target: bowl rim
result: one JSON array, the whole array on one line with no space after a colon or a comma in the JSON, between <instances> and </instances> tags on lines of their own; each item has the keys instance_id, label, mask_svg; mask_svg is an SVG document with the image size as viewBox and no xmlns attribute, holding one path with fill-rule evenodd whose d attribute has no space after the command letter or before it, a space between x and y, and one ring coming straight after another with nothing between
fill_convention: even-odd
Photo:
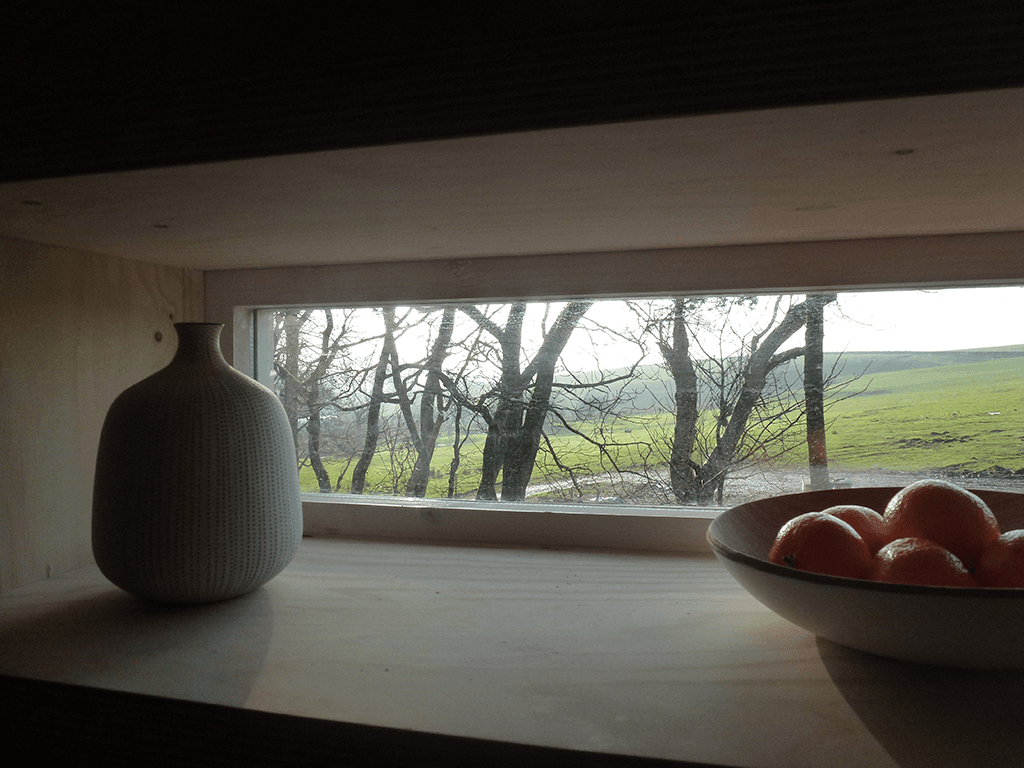
<instances>
[{"instance_id":1,"label":"bowl rim","mask_svg":"<svg viewBox=\"0 0 1024 768\"><path fill-rule=\"evenodd\" d=\"M837 586L861 590L909 594L997 599L1024 599L1024 588L930 586L884 582L823 574L786 567L739 551L721 541L716 534L716 528L722 525L721 521L735 510L772 499L777 500L789 498L807 498L808 494L786 494L749 502L723 511L713 519L707 530L706 539L713 552L719 557L756 570L790 579L825 585ZM824 491L813 494L819 497L830 492Z\"/></svg>"}]
</instances>

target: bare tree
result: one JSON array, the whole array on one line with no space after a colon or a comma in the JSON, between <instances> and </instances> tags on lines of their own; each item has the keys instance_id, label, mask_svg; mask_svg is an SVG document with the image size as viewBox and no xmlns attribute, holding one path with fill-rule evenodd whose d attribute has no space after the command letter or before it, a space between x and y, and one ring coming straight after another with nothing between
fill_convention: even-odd
<instances>
[{"instance_id":1,"label":"bare tree","mask_svg":"<svg viewBox=\"0 0 1024 768\"><path fill-rule=\"evenodd\" d=\"M527 310L526 302L515 302L510 307L504 326L499 325L475 306L468 305L460 308L495 339L500 349L501 374L496 387L489 394L495 405L480 404L477 409L487 421L488 431L484 448L481 477L477 492L477 499L497 499L497 476L502 475L502 500L524 500L540 443L543 425L550 406L556 363L580 320L592 305L593 301L574 301L565 305L544 337L540 347L526 367L521 366L523 321Z\"/></svg>"},{"instance_id":2,"label":"bare tree","mask_svg":"<svg viewBox=\"0 0 1024 768\"><path fill-rule=\"evenodd\" d=\"M380 308L372 325L365 310L344 342L332 313L311 321L308 309L282 316L279 379L290 371L296 434L307 430L306 457L322 490L331 490L327 467L338 468L336 452L347 450L352 471L351 492L361 493L375 487L415 496L426 496L432 478L438 446L451 446L446 493L454 497L467 479L461 469L466 441L475 440L482 468L475 484L478 499L521 500L538 469L553 492L577 498L596 488L642 502L667 494L661 503L705 503L722 498L726 477L807 443L794 437L803 427L807 404L798 360L807 350L784 347L807 321L811 299L720 297L626 302L638 323L589 318L590 300L551 304L460 305L432 308ZM634 340L639 355L633 364L604 369L608 339ZM578 373L559 366L570 341L578 347L591 343L595 367ZM336 431L342 421L352 425L361 418L361 448L345 448ZM542 310L540 335L533 347L526 323L528 311ZM367 481L371 465L392 474L382 481ZM659 354L665 368L643 363L647 353ZM402 455L380 461L385 446ZM298 342L288 324L307 331ZM757 320L744 309L766 307ZM336 369L340 361L352 369L342 376ZM674 399L666 406L659 398L666 393ZM360 343L365 351L353 355L350 350ZM822 396L831 381L823 376ZM299 359L298 370L284 363Z\"/></svg>"},{"instance_id":3,"label":"bare tree","mask_svg":"<svg viewBox=\"0 0 1024 768\"><path fill-rule=\"evenodd\" d=\"M388 330L386 341L392 350L394 370L393 375L396 396L406 422L412 444L417 456L407 487L407 494L416 497L425 497L429 483L431 466L439 434L447 414L447 401L441 386L444 361L448 355L454 330L455 306L450 306L443 309L438 331L426 360L413 368L426 373L426 379L419 397L420 405L418 422L413 415L413 407L415 396L400 375L402 369L397 367L398 353L394 343L393 328Z\"/></svg>"},{"instance_id":4,"label":"bare tree","mask_svg":"<svg viewBox=\"0 0 1024 768\"><path fill-rule=\"evenodd\" d=\"M679 298L672 301L670 312L652 325L659 336L658 345L675 385L675 421L669 461L670 480L677 503L707 503L716 498L721 502L726 476L743 454L741 450L752 414L758 406L770 376L777 368L803 354L802 348L778 351L804 324L806 315L803 301L783 309L781 296L774 303L770 319L762 328L751 333L742 348L729 360L709 354L700 365L695 363L691 328L700 310L706 309L708 300ZM715 401L713 435L699 452L700 389L698 382L701 366ZM754 302L749 298L715 300L725 321L731 307ZM704 457L698 462L695 455Z\"/></svg>"},{"instance_id":5,"label":"bare tree","mask_svg":"<svg viewBox=\"0 0 1024 768\"><path fill-rule=\"evenodd\" d=\"M339 311L340 323L336 326L335 309L285 310L277 314L275 332L281 341L275 347L274 371L280 396L288 416L300 463L308 462L314 472L320 492L332 492L332 483L322 460L321 449L324 410L346 394L332 385L340 374L335 365L340 355L350 344L349 312ZM306 433L306 446L300 445L300 433L304 429ZM352 375L351 367L345 367L346 375ZM325 393L332 389L330 396Z\"/></svg>"},{"instance_id":6,"label":"bare tree","mask_svg":"<svg viewBox=\"0 0 1024 768\"><path fill-rule=\"evenodd\" d=\"M381 350L375 369L367 409L366 436L361 457L353 473L352 493L361 493L365 485L366 473L375 454L382 427L381 410L384 405L395 406L403 424L402 438L416 456L409 471L405 491L409 496L422 497L426 495L431 475L431 465L439 436L452 400L442 385L442 380L452 381L444 375L443 366L451 348L456 310L453 305L442 309L437 329L425 360L402 362L397 342L411 311L398 319L394 306L382 309L384 324ZM397 463L389 461L393 470L402 472L404 478L407 468L404 461ZM425 379L422 388L419 383L421 376ZM418 400L418 418L415 412ZM386 389L388 380L392 387Z\"/></svg>"}]
</instances>

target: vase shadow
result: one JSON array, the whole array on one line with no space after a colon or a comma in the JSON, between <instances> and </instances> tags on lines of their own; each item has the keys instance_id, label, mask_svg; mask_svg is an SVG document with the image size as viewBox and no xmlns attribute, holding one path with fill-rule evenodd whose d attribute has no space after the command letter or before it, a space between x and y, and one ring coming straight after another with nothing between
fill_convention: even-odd
<instances>
[{"instance_id":1,"label":"vase shadow","mask_svg":"<svg viewBox=\"0 0 1024 768\"><path fill-rule=\"evenodd\" d=\"M263 589L228 601L198 606L169 606L146 602L112 587L0 623L0 673L17 676L240 707L248 700L267 654L273 627L273 603Z\"/></svg>"},{"instance_id":2,"label":"vase shadow","mask_svg":"<svg viewBox=\"0 0 1024 768\"><path fill-rule=\"evenodd\" d=\"M938 667L893 660L850 649L819 637L817 647L825 668L845 700L868 729L901 768L960 768L964 766L1007 766L1020 764L1024 750L1024 695L1024 670L973 670Z\"/></svg>"}]
</instances>

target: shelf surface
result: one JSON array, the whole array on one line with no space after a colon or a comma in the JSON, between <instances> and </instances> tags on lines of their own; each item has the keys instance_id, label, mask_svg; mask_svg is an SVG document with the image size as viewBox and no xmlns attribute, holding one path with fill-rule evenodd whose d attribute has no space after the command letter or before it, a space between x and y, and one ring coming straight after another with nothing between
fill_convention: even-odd
<instances>
[{"instance_id":1,"label":"shelf surface","mask_svg":"<svg viewBox=\"0 0 1024 768\"><path fill-rule=\"evenodd\" d=\"M204 607L174 608L149 605L120 592L91 567L23 587L0 598L0 674L265 713L524 745L732 766L932 766L1011 763L1024 747L1021 673L985 673L918 666L880 659L816 638L774 615L748 596L711 557L541 550L305 539L293 564L257 593Z\"/></svg>"}]
</instances>

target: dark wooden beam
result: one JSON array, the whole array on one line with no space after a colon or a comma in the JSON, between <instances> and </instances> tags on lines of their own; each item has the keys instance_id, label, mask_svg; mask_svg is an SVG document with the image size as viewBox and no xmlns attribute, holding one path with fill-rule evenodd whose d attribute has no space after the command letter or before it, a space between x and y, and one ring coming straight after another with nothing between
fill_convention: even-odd
<instances>
[{"instance_id":1,"label":"dark wooden beam","mask_svg":"<svg viewBox=\"0 0 1024 768\"><path fill-rule=\"evenodd\" d=\"M990 1L816 2L634 4L587 2L505 4L460 15L431 3L412 15L366 10L339 18L320 19L284 11L272 16L235 18L214 3L190 9L190 4L111 3L121 13L104 13L88 4L48 3L12 1L0 46L0 104L0 181L130 169L491 133L707 113L1024 86L1024 5Z\"/></svg>"}]
</instances>

